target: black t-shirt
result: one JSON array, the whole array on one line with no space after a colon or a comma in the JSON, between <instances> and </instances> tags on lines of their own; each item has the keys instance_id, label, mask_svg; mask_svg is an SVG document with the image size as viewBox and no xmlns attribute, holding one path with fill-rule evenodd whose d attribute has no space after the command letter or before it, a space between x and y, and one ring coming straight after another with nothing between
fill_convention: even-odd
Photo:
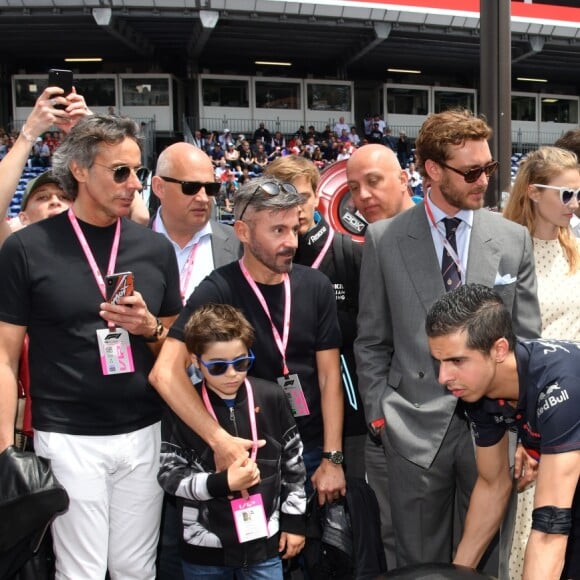
<instances>
[{"instance_id":1,"label":"black t-shirt","mask_svg":"<svg viewBox=\"0 0 580 580\"><path fill-rule=\"evenodd\" d=\"M351 401L353 394L345 389L345 413L344 434L348 436L365 434L367 430L362 401L360 397L353 346L357 333L358 293L362 255L362 244L349 240L347 235L335 231L333 240L319 266L319 270L329 278L334 287L338 313L339 324L342 336L342 373L348 373L354 390L354 401ZM295 263L311 266L322 251L330 234L330 229L325 219L321 217L316 225L304 235L299 236L298 247L294 260ZM351 245L348 252L347 245Z\"/></svg>"},{"instance_id":2,"label":"black t-shirt","mask_svg":"<svg viewBox=\"0 0 580 580\"><path fill-rule=\"evenodd\" d=\"M485 398L473 404L465 404L466 412L473 425L475 441L478 446L490 446L496 444L503 436L507 429L517 428L523 445L536 457L538 453L555 454L580 449L580 343L551 340L534 340L517 343L515 352L518 370L520 394L517 409L503 401Z\"/></svg>"},{"instance_id":3,"label":"black t-shirt","mask_svg":"<svg viewBox=\"0 0 580 580\"><path fill-rule=\"evenodd\" d=\"M142 337L130 335L135 372L103 377L96 335L96 329L106 328L106 323L99 315L99 304L104 301L66 212L27 227L8 238L0 251L0 269L3 281L0 287L0 321L27 327L30 340L29 351L33 426L39 430L81 435L110 435L128 432L144 427L161 418L160 398L146 380L155 358ZM135 279L135 289L142 294L150 312L158 316L171 316L180 312L179 275L173 248L164 237L123 218L116 272L133 271ZM102 228L84 223L78 220L102 273L106 272L116 225Z\"/></svg>"},{"instance_id":4,"label":"black t-shirt","mask_svg":"<svg viewBox=\"0 0 580 580\"><path fill-rule=\"evenodd\" d=\"M290 274L291 290L291 322L286 356L289 372L298 374L310 411L310 416L295 418L306 449L322 444L322 426L321 404L316 362L316 352L340 347L341 339L337 318L333 287L326 276L318 271L299 265L294 265ZM256 338L252 349L257 357L249 374L274 382L283 372L282 358L274 340L269 320L253 291L245 279L237 261L215 270L198 285L178 318L170 330L169 336L183 341L183 329L192 312L198 307L207 303L226 303L241 309L255 329ZM284 307L284 293L283 284L270 285L258 284L268 305L272 319L281 336Z\"/></svg>"}]
</instances>

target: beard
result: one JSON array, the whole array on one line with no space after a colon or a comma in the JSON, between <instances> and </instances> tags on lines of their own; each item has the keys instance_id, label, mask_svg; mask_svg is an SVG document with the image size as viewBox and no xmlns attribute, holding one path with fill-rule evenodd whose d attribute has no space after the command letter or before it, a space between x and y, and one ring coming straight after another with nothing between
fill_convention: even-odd
<instances>
[{"instance_id":1,"label":"beard","mask_svg":"<svg viewBox=\"0 0 580 580\"><path fill-rule=\"evenodd\" d=\"M269 252L258 242L254 239L252 239L248 246L249 250L256 259L274 273L279 274L289 273L292 268L292 260L294 257L296 250L292 248L281 251L273 254Z\"/></svg>"},{"instance_id":2,"label":"beard","mask_svg":"<svg viewBox=\"0 0 580 580\"><path fill-rule=\"evenodd\" d=\"M483 206L485 194L487 187L475 186L468 191L461 191L454 188L449 178L443 178L439 185L439 189L442 196L449 205L459 210L474 210L481 209ZM480 194L481 198L478 200L474 200L470 198L470 194Z\"/></svg>"}]
</instances>

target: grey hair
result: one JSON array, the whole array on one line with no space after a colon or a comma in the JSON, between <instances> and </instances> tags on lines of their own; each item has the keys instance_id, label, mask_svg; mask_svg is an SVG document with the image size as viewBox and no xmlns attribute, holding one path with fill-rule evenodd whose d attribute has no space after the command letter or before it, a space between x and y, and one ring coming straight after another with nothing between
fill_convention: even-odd
<instances>
[{"instance_id":1,"label":"grey hair","mask_svg":"<svg viewBox=\"0 0 580 580\"><path fill-rule=\"evenodd\" d=\"M243 212L245 218L253 213L265 211L284 211L303 204L305 200L298 192L285 190L284 186L289 184L270 175L254 178L244 183L234 198L234 215L236 220L239 220ZM279 195L269 195L259 189L266 183L274 183L279 189Z\"/></svg>"},{"instance_id":2,"label":"grey hair","mask_svg":"<svg viewBox=\"0 0 580 580\"><path fill-rule=\"evenodd\" d=\"M52 173L58 180L66 193L76 199L78 192L78 183L71 171L70 167L71 161L76 161L80 167L88 168L92 166L102 144L112 145L120 143L126 138L132 139L142 148L139 126L132 119L110 115L91 115L80 120L68 134L56 150L53 156L52 165Z\"/></svg>"}]
</instances>

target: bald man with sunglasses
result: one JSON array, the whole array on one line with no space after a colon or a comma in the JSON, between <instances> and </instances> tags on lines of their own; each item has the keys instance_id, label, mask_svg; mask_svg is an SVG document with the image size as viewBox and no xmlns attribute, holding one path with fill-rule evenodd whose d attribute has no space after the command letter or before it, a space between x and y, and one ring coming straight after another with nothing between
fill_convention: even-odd
<instances>
[{"instance_id":1,"label":"bald man with sunglasses","mask_svg":"<svg viewBox=\"0 0 580 580\"><path fill-rule=\"evenodd\" d=\"M541 330L531 239L526 230L482 208L489 179L497 167L488 144L492 128L468 111L446 111L430 116L424 123L415 142L419 173L431 184L424 201L391 219L378 221L368 227L363 251L357 339L355 345L359 384L367 421L374 432L381 437L384 448L398 566L435 562L451 562L456 539L462 530L454 530L454 524L462 525L477 473L472 439L468 424L456 398L438 384L436 368L429 352L424 323L429 307L444 293L466 282L475 282L496 288L513 317L515 331L522 338L536 338ZM497 575L497 563L490 563L485 570Z\"/></svg>"},{"instance_id":2,"label":"bald man with sunglasses","mask_svg":"<svg viewBox=\"0 0 580 580\"><path fill-rule=\"evenodd\" d=\"M152 189L160 200L160 206L151 223L152 229L166 236L172 244L175 250L180 271L182 296L184 303L199 283L215 269L238 259L241 254L241 246L232 227L210 220L215 203L214 199L222 185L214 180L214 170L210 159L204 151L189 143L181 142L167 147L159 156L155 174L152 180Z\"/></svg>"}]
</instances>

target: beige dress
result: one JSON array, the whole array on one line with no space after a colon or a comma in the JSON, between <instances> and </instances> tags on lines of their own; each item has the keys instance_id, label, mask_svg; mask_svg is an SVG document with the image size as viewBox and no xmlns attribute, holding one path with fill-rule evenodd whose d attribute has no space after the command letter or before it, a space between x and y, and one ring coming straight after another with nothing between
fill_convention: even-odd
<instances>
[{"instance_id":1,"label":"beige dress","mask_svg":"<svg viewBox=\"0 0 580 580\"><path fill-rule=\"evenodd\" d=\"M538 287L538 296L542 321L542 337L547 338L569 340L580 340L580 269L570 276L568 262L558 240L541 240L534 237L534 254ZM535 485L531 485L524 491L518 494L518 500L516 520L509 566L510 580L520 580L522 576L525 549L530 531ZM580 239L577 242L580 248Z\"/></svg>"}]
</instances>

